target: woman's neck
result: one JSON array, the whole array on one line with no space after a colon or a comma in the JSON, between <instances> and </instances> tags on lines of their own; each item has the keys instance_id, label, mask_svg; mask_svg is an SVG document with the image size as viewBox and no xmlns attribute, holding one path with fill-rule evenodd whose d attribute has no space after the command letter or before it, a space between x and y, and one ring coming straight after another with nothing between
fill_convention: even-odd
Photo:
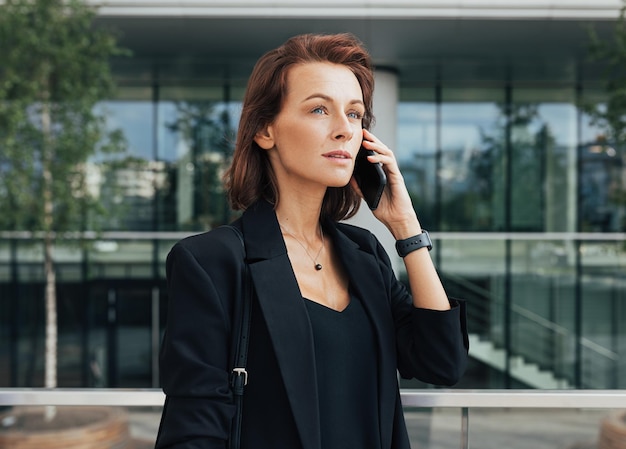
<instances>
[{"instance_id":1,"label":"woman's neck","mask_svg":"<svg viewBox=\"0 0 626 449\"><path fill-rule=\"evenodd\" d=\"M276 209L276 215L280 225L290 233L299 236L311 237L319 234L320 218L323 197L321 198L304 197L296 198L289 194L285 195L281 194Z\"/></svg>"}]
</instances>

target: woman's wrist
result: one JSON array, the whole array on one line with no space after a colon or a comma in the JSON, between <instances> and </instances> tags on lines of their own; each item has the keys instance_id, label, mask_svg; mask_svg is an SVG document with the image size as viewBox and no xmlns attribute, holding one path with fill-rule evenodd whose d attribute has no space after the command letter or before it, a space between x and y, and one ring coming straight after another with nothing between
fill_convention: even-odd
<instances>
[{"instance_id":1,"label":"woman's wrist","mask_svg":"<svg viewBox=\"0 0 626 449\"><path fill-rule=\"evenodd\" d=\"M390 231L396 240L403 240L421 233L422 229L420 224L416 217L402 221L391 223L388 227Z\"/></svg>"},{"instance_id":2,"label":"woman's wrist","mask_svg":"<svg viewBox=\"0 0 626 449\"><path fill-rule=\"evenodd\" d=\"M401 240L397 240L395 245L398 255L403 258L412 252L418 250L422 248L426 248L430 251L432 248L432 242L428 233L426 230L422 229L422 233L413 236L406 239Z\"/></svg>"}]
</instances>

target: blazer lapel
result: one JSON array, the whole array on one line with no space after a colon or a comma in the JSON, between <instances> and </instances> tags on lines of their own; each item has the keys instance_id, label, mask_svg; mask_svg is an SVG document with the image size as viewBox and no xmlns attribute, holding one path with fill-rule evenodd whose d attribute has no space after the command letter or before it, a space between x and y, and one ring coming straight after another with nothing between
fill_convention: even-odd
<instances>
[{"instance_id":1,"label":"blazer lapel","mask_svg":"<svg viewBox=\"0 0 626 449\"><path fill-rule=\"evenodd\" d=\"M273 208L268 202L260 201L246 211L242 218L242 225L250 271L260 306L267 325L296 423L304 449L321 449L321 444L316 373L314 357L313 335L305 305L301 296Z\"/></svg>"},{"instance_id":2,"label":"blazer lapel","mask_svg":"<svg viewBox=\"0 0 626 449\"><path fill-rule=\"evenodd\" d=\"M331 232L339 256L342 261L350 279L350 288L362 302L371 322L378 343L377 354L379 362L378 378L379 386L379 409L381 441L383 447L391 447L393 431L394 416L388 410L394 410L397 392L397 366L394 323L387 292L385 288L386 283L382 276L378 262L371 252L362 249L333 225L327 227Z\"/></svg>"}]
</instances>

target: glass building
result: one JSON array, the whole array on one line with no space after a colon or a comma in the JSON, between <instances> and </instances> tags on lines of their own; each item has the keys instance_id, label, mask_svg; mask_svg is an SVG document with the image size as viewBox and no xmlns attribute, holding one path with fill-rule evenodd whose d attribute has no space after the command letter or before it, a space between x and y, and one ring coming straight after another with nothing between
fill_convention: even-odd
<instances>
[{"instance_id":1,"label":"glass building","mask_svg":"<svg viewBox=\"0 0 626 449\"><path fill-rule=\"evenodd\" d=\"M158 349L165 321L164 258L175 240L229 222L234 216L224 197L219 178L229 161L247 77L257 57L293 35L308 32L352 32L364 41L376 63L375 133L395 150L422 223L436 241L432 254L449 294L468 299L471 364L461 388L626 388L626 150L608 142L579 105L605 102L601 69L588 59L588 25L607 38L619 14L620 0L572 1L443 1L301 1L267 2L259 0L109 1L100 10L97 24L121 30L121 44L132 50L132 56L112 61L119 92L100 106L109 114L110 127L123 130L137 164L111 173L92 163L93 185L114 212L102 232L83 247L68 239L56 246L59 322L59 386L158 387ZM0 233L0 388L43 385L44 317L43 243L27 231ZM353 220L373 229L390 249L393 243L365 211Z\"/></svg>"}]
</instances>

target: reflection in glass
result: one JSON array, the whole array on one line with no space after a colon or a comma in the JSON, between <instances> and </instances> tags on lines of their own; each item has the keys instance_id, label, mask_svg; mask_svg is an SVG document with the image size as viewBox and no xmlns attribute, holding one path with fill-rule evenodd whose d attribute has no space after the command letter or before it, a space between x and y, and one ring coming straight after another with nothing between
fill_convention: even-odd
<instances>
[{"instance_id":1,"label":"reflection in glass","mask_svg":"<svg viewBox=\"0 0 626 449\"><path fill-rule=\"evenodd\" d=\"M98 106L106 111L108 116L107 125L110 129L118 129L122 132L127 143L127 151L125 155L102 160L92 161L90 168L91 187L97 196L101 198L106 213L98 227L107 230L139 230L148 231L153 229L154 213L154 198L157 190L163 181L159 168L159 163L154 160L153 117L153 109L152 102L146 100L105 101Z\"/></svg>"},{"instance_id":2,"label":"reflection in glass","mask_svg":"<svg viewBox=\"0 0 626 449\"><path fill-rule=\"evenodd\" d=\"M99 240L94 243L90 249L89 256L89 279L96 279L113 278L124 279L151 279L153 275L152 271L153 255L153 242L149 240L125 241Z\"/></svg>"},{"instance_id":3,"label":"reflection in glass","mask_svg":"<svg viewBox=\"0 0 626 449\"><path fill-rule=\"evenodd\" d=\"M505 147L506 120L500 103L503 92L491 91L475 91L472 99L465 101L463 92L444 90L444 101L441 105L441 140L442 158L438 176L441 187L441 230L454 231L485 231L502 230L504 213L504 183L503 162Z\"/></svg>"},{"instance_id":4,"label":"reflection in glass","mask_svg":"<svg viewBox=\"0 0 626 449\"><path fill-rule=\"evenodd\" d=\"M457 239L448 237L444 240L435 240L439 258L437 266L449 297L465 299L467 306L468 330L470 337L470 363L458 388L505 388L505 383L503 359L505 306L504 302L506 277L505 242L501 240L481 239Z\"/></svg>"},{"instance_id":5,"label":"reflection in glass","mask_svg":"<svg viewBox=\"0 0 626 449\"><path fill-rule=\"evenodd\" d=\"M579 153L581 170L579 179L580 187L580 227L582 231L591 232L626 232L626 177L624 173L626 166L626 150L623 146L607 141L602 129L592 121L588 114L582 114L582 140Z\"/></svg>"},{"instance_id":6,"label":"reflection in glass","mask_svg":"<svg viewBox=\"0 0 626 449\"><path fill-rule=\"evenodd\" d=\"M436 140L436 105L433 101L413 102L399 102L398 109L398 147L395 151L401 170L415 209L419 215L421 224L428 229L436 229L436 153L437 149Z\"/></svg>"},{"instance_id":7,"label":"reflection in glass","mask_svg":"<svg viewBox=\"0 0 626 449\"><path fill-rule=\"evenodd\" d=\"M206 230L229 221L231 216L222 185L222 176L229 163L233 149L237 110L234 103L208 100L187 100L185 101L163 101L159 103L159 150L167 179L159 199L161 217L159 221L161 230Z\"/></svg>"},{"instance_id":8,"label":"reflection in glass","mask_svg":"<svg viewBox=\"0 0 626 449\"><path fill-rule=\"evenodd\" d=\"M626 360L624 356L626 349L626 284L623 274L626 272L626 248L623 241L582 241L580 247L581 261L583 277L581 282L582 334L582 383L587 388L620 388L626 388Z\"/></svg>"},{"instance_id":9,"label":"reflection in glass","mask_svg":"<svg viewBox=\"0 0 626 449\"><path fill-rule=\"evenodd\" d=\"M152 160L154 155L154 143L152 131L152 122L153 118L152 109L152 102L148 101L126 101L116 100L101 103L100 107L104 109L107 113L107 126L111 129L121 129L128 144L128 151L129 155L135 158L145 160Z\"/></svg>"},{"instance_id":10,"label":"reflection in glass","mask_svg":"<svg viewBox=\"0 0 626 449\"><path fill-rule=\"evenodd\" d=\"M548 232L576 231L576 140L577 122L573 91L514 89L513 94L513 103L511 109L511 162L512 166L510 183L511 193L511 231Z\"/></svg>"},{"instance_id":11,"label":"reflection in glass","mask_svg":"<svg viewBox=\"0 0 626 449\"><path fill-rule=\"evenodd\" d=\"M521 240L512 242L511 257L511 355L518 357L516 369L523 370L533 366L539 370L535 376L526 376L530 387L551 389L560 388L570 388L575 384L576 330L575 274L576 272L574 247L571 242L542 240L536 241Z\"/></svg>"}]
</instances>

